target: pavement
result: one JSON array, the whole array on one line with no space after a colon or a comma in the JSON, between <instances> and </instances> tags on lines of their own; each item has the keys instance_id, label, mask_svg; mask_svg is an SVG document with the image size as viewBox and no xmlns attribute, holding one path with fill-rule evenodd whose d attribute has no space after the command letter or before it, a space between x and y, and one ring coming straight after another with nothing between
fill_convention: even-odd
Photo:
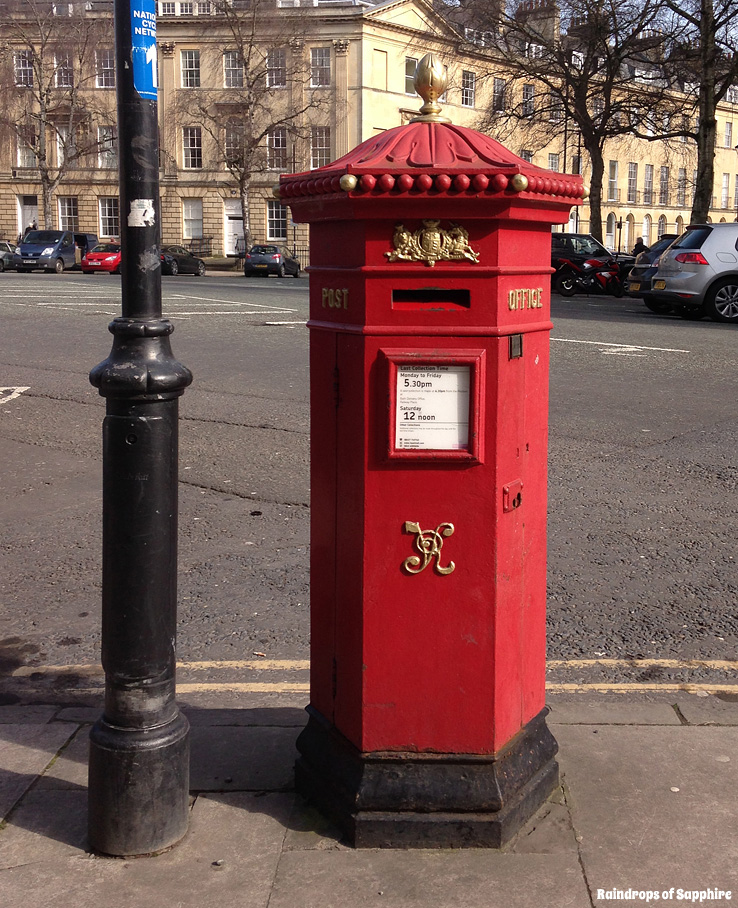
<instances>
[{"instance_id":1,"label":"pavement","mask_svg":"<svg viewBox=\"0 0 738 908\"><path fill-rule=\"evenodd\" d=\"M103 704L18 703L0 707L0 904L9 908L105 906L109 908L211 906L222 908L480 908L588 908L607 904L638 905L661 901L716 905L738 900L738 703L707 694L638 695L564 694L551 696L549 724L558 742L562 783L551 799L502 851L479 849L443 850L355 850L341 841L340 835L293 791L295 740L306 720L304 694L198 693L185 697L180 703L191 724L191 811L188 835L168 852L154 857L119 859L92 855L86 842L88 728L100 716Z\"/></svg>"}]
</instances>

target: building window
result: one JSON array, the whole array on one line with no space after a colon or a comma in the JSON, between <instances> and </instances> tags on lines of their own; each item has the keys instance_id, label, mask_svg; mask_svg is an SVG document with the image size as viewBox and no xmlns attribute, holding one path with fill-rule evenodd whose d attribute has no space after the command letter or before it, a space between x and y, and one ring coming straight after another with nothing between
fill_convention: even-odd
<instances>
[{"instance_id":1,"label":"building window","mask_svg":"<svg viewBox=\"0 0 738 908\"><path fill-rule=\"evenodd\" d=\"M225 130L224 145L226 165L230 167L242 167L244 162L245 134L243 122L236 118L230 118L226 121Z\"/></svg>"},{"instance_id":2,"label":"building window","mask_svg":"<svg viewBox=\"0 0 738 908\"><path fill-rule=\"evenodd\" d=\"M331 83L331 71L330 48L326 47L315 47L311 49L311 87L318 87L329 86Z\"/></svg>"},{"instance_id":3,"label":"building window","mask_svg":"<svg viewBox=\"0 0 738 908\"><path fill-rule=\"evenodd\" d=\"M405 93L409 95L416 95L414 81L416 68L418 62L417 58L411 57L405 57Z\"/></svg>"},{"instance_id":4,"label":"building window","mask_svg":"<svg viewBox=\"0 0 738 908\"><path fill-rule=\"evenodd\" d=\"M684 206L686 202L686 168L679 168L677 177L676 198L676 202L677 206Z\"/></svg>"},{"instance_id":5,"label":"building window","mask_svg":"<svg viewBox=\"0 0 738 908\"><path fill-rule=\"evenodd\" d=\"M628 167L627 202L632 203L637 203L637 190L638 168L637 162L629 162Z\"/></svg>"},{"instance_id":6,"label":"building window","mask_svg":"<svg viewBox=\"0 0 738 908\"><path fill-rule=\"evenodd\" d=\"M117 139L116 128L112 126L102 126L98 128L98 163L99 167L104 169L117 168L118 164Z\"/></svg>"},{"instance_id":7,"label":"building window","mask_svg":"<svg viewBox=\"0 0 738 908\"><path fill-rule=\"evenodd\" d=\"M100 197L98 201L99 209L99 226L100 236L109 237L118 237L120 233L119 220L119 201L117 197Z\"/></svg>"},{"instance_id":8,"label":"building window","mask_svg":"<svg viewBox=\"0 0 738 908\"><path fill-rule=\"evenodd\" d=\"M56 88L72 88L74 82L72 60L70 54L61 54L55 55L54 68L54 80Z\"/></svg>"},{"instance_id":9,"label":"building window","mask_svg":"<svg viewBox=\"0 0 738 908\"><path fill-rule=\"evenodd\" d=\"M243 60L241 54L237 51L227 51L223 53L224 76L224 88L242 88L244 84L244 75Z\"/></svg>"},{"instance_id":10,"label":"building window","mask_svg":"<svg viewBox=\"0 0 738 908\"><path fill-rule=\"evenodd\" d=\"M666 233L667 227L667 220L665 215L661 215L658 222L657 229L658 240Z\"/></svg>"},{"instance_id":11,"label":"building window","mask_svg":"<svg viewBox=\"0 0 738 908\"><path fill-rule=\"evenodd\" d=\"M160 6L162 16L174 16L176 13L176 4L177 3L165 0L165 2L162 2Z\"/></svg>"},{"instance_id":12,"label":"building window","mask_svg":"<svg viewBox=\"0 0 738 908\"><path fill-rule=\"evenodd\" d=\"M267 86L270 88L280 88L285 87L287 83L286 64L286 52L284 48L271 49L267 56Z\"/></svg>"},{"instance_id":13,"label":"building window","mask_svg":"<svg viewBox=\"0 0 738 908\"><path fill-rule=\"evenodd\" d=\"M659 200L659 206L669 206L669 180L670 170L668 166L661 166L660 171Z\"/></svg>"},{"instance_id":14,"label":"building window","mask_svg":"<svg viewBox=\"0 0 738 908\"><path fill-rule=\"evenodd\" d=\"M15 85L18 87L32 87L34 83L33 64L32 51L19 51L14 54L14 71Z\"/></svg>"},{"instance_id":15,"label":"building window","mask_svg":"<svg viewBox=\"0 0 738 908\"><path fill-rule=\"evenodd\" d=\"M520 153L521 159L531 164L533 160L533 151L524 149Z\"/></svg>"},{"instance_id":16,"label":"building window","mask_svg":"<svg viewBox=\"0 0 738 908\"><path fill-rule=\"evenodd\" d=\"M77 160L77 153L76 136L74 131L70 131L67 125L57 127L57 160L59 168L65 164L73 165L71 164Z\"/></svg>"},{"instance_id":17,"label":"building window","mask_svg":"<svg viewBox=\"0 0 738 908\"><path fill-rule=\"evenodd\" d=\"M721 207L726 210L729 206L729 185L730 175L725 173L722 176L721 199Z\"/></svg>"},{"instance_id":18,"label":"building window","mask_svg":"<svg viewBox=\"0 0 738 908\"><path fill-rule=\"evenodd\" d=\"M287 236L287 208L277 201L267 201L267 240L286 240Z\"/></svg>"},{"instance_id":19,"label":"building window","mask_svg":"<svg viewBox=\"0 0 738 908\"><path fill-rule=\"evenodd\" d=\"M725 139L724 144L726 148L730 148L733 146L732 135L732 122L725 122Z\"/></svg>"},{"instance_id":20,"label":"building window","mask_svg":"<svg viewBox=\"0 0 738 908\"><path fill-rule=\"evenodd\" d=\"M197 9L198 15L212 15L212 4L209 0L205 0L205 2L198 2Z\"/></svg>"},{"instance_id":21,"label":"building window","mask_svg":"<svg viewBox=\"0 0 738 908\"><path fill-rule=\"evenodd\" d=\"M578 154L572 156L572 168L571 173L581 175L582 173L582 157Z\"/></svg>"},{"instance_id":22,"label":"building window","mask_svg":"<svg viewBox=\"0 0 738 908\"><path fill-rule=\"evenodd\" d=\"M192 199L182 199L182 235L184 240L195 239L199 239L203 237L203 204L202 199L192 198Z\"/></svg>"},{"instance_id":23,"label":"building window","mask_svg":"<svg viewBox=\"0 0 738 908\"><path fill-rule=\"evenodd\" d=\"M734 184L734 198L733 205L738 215L738 174L736 174Z\"/></svg>"},{"instance_id":24,"label":"building window","mask_svg":"<svg viewBox=\"0 0 738 908\"><path fill-rule=\"evenodd\" d=\"M62 230L79 231L78 201L77 197L72 196L68 197L58 197L59 227Z\"/></svg>"},{"instance_id":25,"label":"building window","mask_svg":"<svg viewBox=\"0 0 738 908\"><path fill-rule=\"evenodd\" d=\"M608 184L608 201L619 201L618 186L618 161L611 160L609 161Z\"/></svg>"},{"instance_id":26,"label":"building window","mask_svg":"<svg viewBox=\"0 0 738 908\"><path fill-rule=\"evenodd\" d=\"M535 111L534 90L534 85L530 83L523 84L522 95L522 106L521 113L523 117L532 117Z\"/></svg>"},{"instance_id":27,"label":"building window","mask_svg":"<svg viewBox=\"0 0 738 908\"><path fill-rule=\"evenodd\" d=\"M95 54L96 68L96 87L101 88L115 88L115 65L114 52L112 48L98 49Z\"/></svg>"},{"instance_id":28,"label":"building window","mask_svg":"<svg viewBox=\"0 0 738 908\"><path fill-rule=\"evenodd\" d=\"M21 168L36 168L36 160L37 135L33 126L23 126L18 128L17 137L17 166Z\"/></svg>"},{"instance_id":29,"label":"building window","mask_svg":"<svg viewBox=\"0 0 738 908\"><path fill-rule=\"evenodd\" d=\"M493 86L492 107L493 111L500 112L505 110L505 105L506 83L503 79L495 77L493 81Z\"/></svg>"},{"instance_id":30,"label":"building window","mask_svg":"<svg viewBox=\"0 0 738 908\"><path fill-rule=\"evenodd\" d=\"M311 128L311 168L313 169L327 165L332 160L331 151L331 134L330 127L322 126L315 126Z\"/></svg>"},{"instance_id":31,"label":"building window","mask_svg":"<svg viewBox=\"0 0 738 908\"><path fill-rule=\"evenodd\" d=\"M462 106L471 107L475 107L476 93L476 75L474 71L462 71L462 81L461 102Z\"/></svg>"},{"instance_id":32,"label":"building window","mask_svg":"<svg viewBox=\"0 0 738 908\"><path fill-rule=\"evenodd\" d=\"M287 130L285 126L273 128L267 135L267 165L270 170L286 170L287 166Z\"/></svg>"},{"instance_id":33,"label":"building window","mask_svg":"<svg viewBox=\"0 0 738 908\"><path fill-rule=\"evenodd\" d=\"M644 181L644 196L643 198L644 204L651 205L653 202L653 189L654 167L652 164L645 164Z\"/></svg>"},{"instance_id":34,"label":"building window","mask_svg":"<svg viewBox=\"0 0 738 908\"><path fill-rule=\"evenodd\" d=\"M202 132L200 127L183 127L183 165L184 169L202 169Z\"/></svg>"},{"instance_id":35,"label":"building window","mask_svg":"<svg viewBox=\"0 0 738 908\"><path fill-rule=\"evenodd\" d=\"M549 95L549 121L553 123L560 123L563 121L564 115L563 103L560 97L552 91Z\"/></svg>"},{"instance_id":36,"label":"building window","mask_svg":"<svg viewBox=\"0 0 738 908\"><path fill-rule=\"evenodd\" d=\"M179 12L181 16L192 15L194 7L192 0L182 0L179 5Z\"/></svg>"},{"instance_id":37,"label":"building window","mask_svg":"<svg viewBox=\"0 0 738 908\"><path fill-rule=\"evenodd\" d=\"M558 153L548 153L548 170L559 172L559 163L560 157Z\"/></svg>"},{"instance_id":38,"label":"building window","mask_svg":"<svg viewBox=\"0 0 738 908\"><path fill-rule=\"evenodd\" d=\"M199 50L183 50L181 53L181 69L182 87L189 88L196 88L200 87L200 54Z\"/></svg>"}]
</instances>

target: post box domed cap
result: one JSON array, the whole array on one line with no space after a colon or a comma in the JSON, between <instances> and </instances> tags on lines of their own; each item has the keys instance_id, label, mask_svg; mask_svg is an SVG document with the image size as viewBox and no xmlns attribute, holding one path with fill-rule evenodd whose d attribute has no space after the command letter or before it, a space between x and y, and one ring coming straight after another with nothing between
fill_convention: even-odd
<instances>
[{"instance_id":1,"label":"post box domed cap","mask_svg":"<svg viewBox=\"0 0 738 908\"><path fill-rule=\"evenodd\" d=\"M443 115L437 99L447 89L446 69L433 54L426 54L416 66L415 85L424 102L417 117L403 125L388 129L362 143L332 163L310 171L280 176L279 198L291 206L318 196L333 196L350 194L352 198L362 196L446 194L484 195L505 193L554 197L557 203L577 204L584 196L582 176L557 173L539 167L519 157L490 136L453 123Z\"/></svg>"}]
</instances>

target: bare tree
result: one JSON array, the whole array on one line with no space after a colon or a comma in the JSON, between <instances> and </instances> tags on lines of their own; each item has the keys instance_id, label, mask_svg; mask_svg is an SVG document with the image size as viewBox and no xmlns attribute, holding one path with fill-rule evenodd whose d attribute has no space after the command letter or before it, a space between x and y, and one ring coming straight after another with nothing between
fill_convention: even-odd
<instances>
[{"instance_id":1,"label":"bare tree","mask_svg":"<svg viewBox=\"0 0 738 908\"><path fill-rule=\"evenodd\" d=\"M492 7L491 19L476 19L488 44L505 57L501 72L508 73L504 96L496 92L480 127L492 131L525 134L529 141L545 145L558 136L577 136L577 141L588 154L591 164L590 195L590 232L602 239L602 202L605 173L605 147L609 141L627 136L649 140L683 135L684 96L675 94L664 65L670 46L664 34L653 27L663 11L663 0L523 0L510 6ZM473 2L465 6L466 16L478 11Z\"/></svg>"},{"instance_id":2,"label":"bare tree","mask_svg":"<svg viewBox=\"0 0 738 908\"><path fill-rule=\"evenodd\" d=\"M47 227L54 226L53 194L66 176L99 152L111 150L115 128L111 125L99 135L96 124L103 122L114 123L115 110L98 103L93 89L97 76L96 51L113 42L110 4L73 3L52 3L41 0L18 0L3 4L3 38L0 47L0 77L6 90L0 116L0 127L16 146L23 166L33 166L38 173L41 185L43 218Z\"/></svg>"},{"instance_id":3,"label":"bare tree","mask_svg":"<svg viewBox=\"0 0 738 908\"><path fill-rule=\"evenodd\" d=\"M691 216L692 223L703 223L707 221L713 193L717 106L732 90L738 76L738 0L664 0L673 15L672 26L680 34L672 55L671 65L676 78L680 79L684 92L693 97L698 116L689 133L697 144L697 172Z\"/></svg>"},{"instance_id":4,"label":"bare tree","mask_svg":"<svg viewBox=\"0 0 738 908\"><path fill-rule=\"evenodd\" d=\"M302 155L297 153L310 134L311 126L322 122L317 112L328 109L331 102L330 75L321 71L320 62L306 57L303 42L309 10L277 8L272 0L251 0L245 3L217 0L214 6L215 20L209 24L209 42L218 41L209 57L209 71L204 72L203 85L191 85L177 94L176 116L179 123L196 122L208 137L216 159L213 163L226 168L236 185L241 203L245 243L248 248L252 235L250 201L255 179L268 173L300 166Z\"/></svg>"}]
</instances>

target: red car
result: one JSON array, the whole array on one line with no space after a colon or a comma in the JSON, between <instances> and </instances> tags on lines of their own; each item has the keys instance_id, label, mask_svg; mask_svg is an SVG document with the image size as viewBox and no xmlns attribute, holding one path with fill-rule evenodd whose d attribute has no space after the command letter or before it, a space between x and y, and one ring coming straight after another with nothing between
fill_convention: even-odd
<instances>
[{"instance_id":1,"label":"red car","mask_svg":"<svg viewBox=\"0 0 738 908\"><path fill-rule=\"evenodd\" d=\"M99 243L81 259L80 267L85 274L91 274L97 272L120 273L121 253L121 245L114 243Z\"/></svg>"}]
</instances>

